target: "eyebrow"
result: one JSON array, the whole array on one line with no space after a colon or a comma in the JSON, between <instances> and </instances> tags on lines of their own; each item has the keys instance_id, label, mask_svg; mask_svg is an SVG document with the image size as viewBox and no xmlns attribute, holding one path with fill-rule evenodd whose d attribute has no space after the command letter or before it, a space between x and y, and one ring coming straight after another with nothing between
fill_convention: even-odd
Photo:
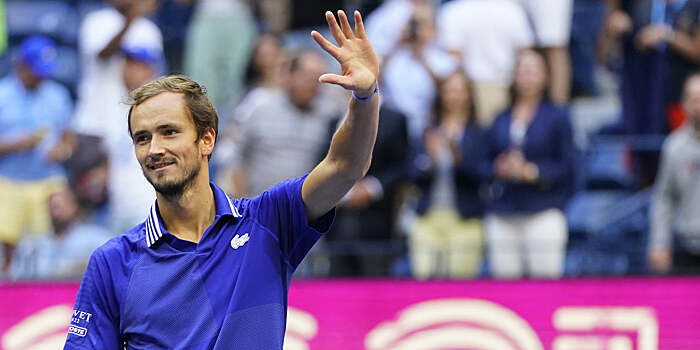
<instances>
[{"instance_id":1,"label":"eyebrow","mask_svg":"<svg viewBox=\"0 0 700 350\"><path fill-rule=\"evenodd\" d=\"M179 125L175 124L161 124L156 127L156 130L159 131L166 129L175 129L180 130L181 128ZM136 137L141 135L145 133L149 133L149 131L145 130L137 130L137 131L133 133L132 137Z\"/></svg>"}]
</instances>

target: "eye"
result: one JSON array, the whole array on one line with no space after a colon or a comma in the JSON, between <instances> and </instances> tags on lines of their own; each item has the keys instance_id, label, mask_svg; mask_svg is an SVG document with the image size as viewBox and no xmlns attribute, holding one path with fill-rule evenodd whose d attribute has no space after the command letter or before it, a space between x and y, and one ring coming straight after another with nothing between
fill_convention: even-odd
<instances>
[{"instance_id":1,"label":"eye","mask_svg":"<svg viewBox=\"0 0 700 350\"><path fill-rule=\"evenodd\" d=\"M135 143L138 144L142 144L140 145L147 143L149 138L145 135L138 135L134 140Z\"/></svg>"},{"instance_id":2,"label":"eye","mask_svg":"<svg viewBox=\"0 0 700 350\"><path fill-rule=\"evenodd\" d=\"M167 136L170 136L176 134L177 132L176 130L172 129L168 129L163 133Z\"/></svg>"}]
</instances>

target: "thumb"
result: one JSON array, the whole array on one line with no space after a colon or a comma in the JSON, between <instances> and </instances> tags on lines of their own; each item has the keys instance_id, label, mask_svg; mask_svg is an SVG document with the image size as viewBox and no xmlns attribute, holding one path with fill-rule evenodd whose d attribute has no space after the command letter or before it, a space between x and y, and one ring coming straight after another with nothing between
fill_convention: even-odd
<instances>
[{"instance_id":1,"label":"thumb","mask_svg":"<svg viewBox=\"0 0 700 350\"><path fill-rule=\"evenodd\" d=\"M333 74L324 74L319 77L319 82L339 85L346 89L352 89L351 79L347 77L341 75Z\"/></svg>"}]
</instances>

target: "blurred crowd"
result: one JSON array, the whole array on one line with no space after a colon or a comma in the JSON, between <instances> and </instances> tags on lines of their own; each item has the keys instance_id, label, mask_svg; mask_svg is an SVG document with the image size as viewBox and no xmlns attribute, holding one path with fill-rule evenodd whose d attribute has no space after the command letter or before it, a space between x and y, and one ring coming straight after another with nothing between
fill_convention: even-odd
<instances>
[{"instance_id":1,"label":"blurred crowd","mask_svg":"<svg viewBox=\"0 0 700 350\"><path fill-rule=\"evenodd\" d=\"M344 90L318 83L319 75L340 68L315 45L309 34L313 28L331 39L322 14L328 9L362 10L368 35L381 62L380 80L381 104L378 136L369 173L340 202L332 231L314 248L297 273L306 276L411 276L417 278L557 278L567 275L651 273L700 274L700 154L700 0L343 0L321 1L273 0L110 0L9 0L0 2L0 172L0 279L80 278L94 248L145 219L156 197L135 159L127 118L127 92L163 74L183 73L204 84L220 115L218 143L210 164L216 183L233 196L255 196L279 181L307 173L322 159L350 97ZM608 95L620 102L614 122L582 132L574 116L578 104L599 102ZM618 146L617 159L592 151L600 138ZM601 76L612 77L613 89L601 87Z\"/></svg>"}]
</instances>

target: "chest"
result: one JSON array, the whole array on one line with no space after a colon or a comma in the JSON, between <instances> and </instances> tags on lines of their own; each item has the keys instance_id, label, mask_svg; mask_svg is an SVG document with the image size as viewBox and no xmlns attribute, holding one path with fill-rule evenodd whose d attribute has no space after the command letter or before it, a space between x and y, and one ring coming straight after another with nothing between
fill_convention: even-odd
<instances>
[{"instance_id":1,"label":"chest","mask_svg":"<svg viewBox=\"0 0 700 350\"><path fill-rule=\"evenodd\" d=\"M492 142L496 155L510 148L515 147L514 143L518 143L526 157L531 160L542 158L548 158L557 154L558 136L558 130L552 127L551 123L544 121L541 117L537 116L527 125L517 128L508 120L501 120L492 134Z\"/></svg>"},{"instance_id":2,"label":"chest","mask_svg":"<svg viewBox=\"0 0 700 350\"><path fill-rule=\"evenodd\" d=\"M202 343L217 338L228 316L259 305L283 303L286 290L283 278L285 276L279 246L276 240L254 222L243 219L240 223L220 225L215 232L208 232L196 250L163 255L148 255L134 268L121 310L121 332L134 344L142 340L146 343L153 343L152 337L163 337L157 340L167 348L174 348L178 345ZM157 249L173 249L165 246L169 242L161 242Z\"/></svg>"}]
</instances>

